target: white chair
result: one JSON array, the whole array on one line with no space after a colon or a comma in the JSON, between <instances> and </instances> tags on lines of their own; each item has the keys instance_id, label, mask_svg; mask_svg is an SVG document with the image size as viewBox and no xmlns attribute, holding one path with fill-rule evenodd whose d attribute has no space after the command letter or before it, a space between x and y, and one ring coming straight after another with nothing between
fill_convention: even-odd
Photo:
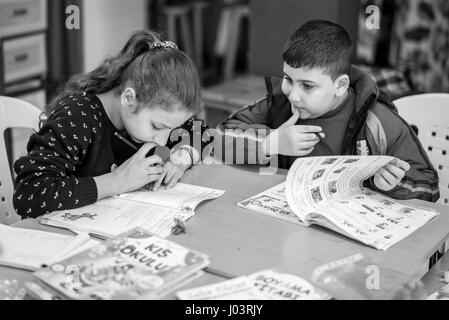
<instances>
[{"instance_id":1,"label":"white chair","mask_svg":"<svg viewBox=\"0 0 449 320\"><path fill-rule=\"evenodd\" d=\"M5 139L4 133L7 128L26 128L33 129L37 131L39 127L40 115L42 112L40 109L29 103L15 98L0 96L0 182L0 223L5 224L11 224L21 219L15 212L12 200L14 187L7 155Z\"/></svg>"},{"instance_id":2,"label":"white chair","mask_svg":"<svg viewBox=\"0 0 449 320\"><path fill-rule=\"evenodd\" d=\"M430 159L433 164L438 171L440 181L439 185L440 189L440 198L438 202L444 204L449 205L449 94L436 94L423 94L405 97L395 100L394 103L397 107L400 115L413 126L418 129L418 136Z\"/></svg>"}]
</instances>

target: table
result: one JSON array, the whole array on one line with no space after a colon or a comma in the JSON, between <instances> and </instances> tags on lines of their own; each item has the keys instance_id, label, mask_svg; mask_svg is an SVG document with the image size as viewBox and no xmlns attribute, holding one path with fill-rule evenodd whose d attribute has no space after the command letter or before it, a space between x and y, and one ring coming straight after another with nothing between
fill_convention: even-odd
<instances>
[{"instance_id":1,"label":"table","mask_svg":"<svg viewBox=\"0 0 449 320\"><path fill-rule=\"evenodd\" d=\"M394 272L396 276L389 285L393 294L398 291L411 279L419 279L425 275L428 270L427 263L432 254L445 242L449 235L449 208L441 205L414 200L409 200L413 204L435 208L442 213L408 237L386 251L380 251L318 226L305 227L237 207L236 203L282 182L286 177L286 170L279 170L276 174L269 176L259 175L259 166L242 166L208 165L198 165L186 173L183 182L214 188L226 190L226 194L215 200L201 203L196 210L196 215L188 221L186 234L169 237L174 241L211 256L211 264L207 276L187 285L191 287L220 281L230 276L240 276L267 268L275 268L310 280L312 271L320 265L358 253L374 261L379 268L382 276L382 272ZM38 226L35 220L24 220L14 226L38 228L48 230L49 226Z\"/></svg>"},{"instance_id":2,"label":"table","mask_svg":"<svg viewBox=\"0 0 449 320\"><path fill-rule=\"evenodd\" d=\"M201 205L197 210L197 214L187 225L187 233L175 239L185 245L201 251L211 256L211 268L236 276L247 274L261 269L275 267L309 280L314 269L320 265L358 253L375 262L381 272L395 272L396 277L390 287L398 291L411 279L419 279L425 275L428 270L428 260L449 236L449 207L417 200L409 200L411 204L426 206L438 209L442 213L408 237L386 251L380 251L318 226L305 227L253 212L237 207L236 203L271 187L285 180L286 171L279 170L275 176L262 176L257 174L259 167L213 166L201 166L189 173L183 181L190 183L226 190L226 194L218 199Z\"/></svg>"}]
</instances>

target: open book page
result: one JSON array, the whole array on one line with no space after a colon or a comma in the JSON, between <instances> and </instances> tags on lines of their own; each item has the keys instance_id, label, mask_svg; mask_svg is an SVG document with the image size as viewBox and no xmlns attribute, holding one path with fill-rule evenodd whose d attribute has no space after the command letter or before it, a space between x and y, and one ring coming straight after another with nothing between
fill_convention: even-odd
<instances>
[{"instance_id":1,"label":"open book page","mask_svg":"<svg viewBox=\"0 0 449 320\"><path fill-rule=\"evenodd\" d=\"M292 211L303 221L307 221L307 215L319 207L324 207L328 205L333 201L338 201L343 199L362 190L362 182L373 175L382 167L396 158L387 156L336 156L334 157L320 157L300 158L295 161L288 173L286 183L286 197Z\"/></svg>"},{"instance_id":2,"label":"open book page","mask_svg":"<svg viewBox=\"0 0 449 320\"><path fill-rule=\"evenodd\" d=\"M189 208L193 210L203 201L217 198L224 194L226 191L182 183L178 183L171 189L166 190L150 191L143 189L136 191L119 195L117 197L138 202L154 205L178 209Z\"/></svg>"},{"instance_id":3,"label":"open book page","mask_svg":"<svg viewBox=\"0 0 449 320\"><path fill-rule=\"evenodd\" d=\"M281 219L287 221L299 224L304 224L299 217L295 215L289 206L285 194L285 182L282 183L252 197L248 199L242 201L237 204L240 207L253 211L258 212Z\"/></svg>"},{"instance_id":4,"label":"open book page","mask_svg":"<svg viewBox=\"0 0 449 320\"><path fill-rule=\"evenodd\" d=\"M13 267L21 268L29 270L36 270L62 252L67 252L89 240L88 235L80 235L76 237L48 232L42 231L11 227L0 224L0 264Z\"/></svg>"},{"instance_id":5,"label":"open book page","mask_svg":"<svg viewBox=\"0 0 449 320\"><path fill-rule=\"evenodd\" d=\"M316 223L324 226L318 218L324 218L334 225L332 229L380 250L385 250L415 231L421 227L439 213L434 210L424 209L404 205L382 194L369 190L364 190L345 199L331 203L326 207L316 208L310 217L312 221L317 216Z\"/></svg>"},{"instance_id":6,"label":"open book page","mask_svg":"<svg viewBox=\"0 0 449 320\"><path fill-rule=\"evenodd\" d=\"M44 216L41 219L41 223L49 225L71 229L78 231L87 232L105 238L109 238L118 235L135 227L141 227L161 237L169 237L171 230L175 225L174 218L180 218L185 221L195 214L190 210L183 211L164 207L159 207L114 197L101 200L91 205L75 209L54 212Z\"/></svg>"},{"instance_id":7,"label":"open book page","mask_svg":"<svg viewBox=\"0 0 449 320\"><path fill-rule=\"evenodd\" d=\"M272 270L263 270L252 274L210 285L178 292L177 297L183 300L274 300L306 300L329 299L328 295L319 289L314 287L307 281L297 276L279 272Z\"/></svg>"}]
</instances>

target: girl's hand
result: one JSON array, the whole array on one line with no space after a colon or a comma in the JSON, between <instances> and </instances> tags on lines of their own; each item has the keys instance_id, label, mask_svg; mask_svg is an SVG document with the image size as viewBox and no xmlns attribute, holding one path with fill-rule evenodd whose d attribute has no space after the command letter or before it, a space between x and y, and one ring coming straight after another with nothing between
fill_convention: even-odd
<instances>
[{"instance_id":1,"label":"girl's hand","mask_svg":"<svg viewBox=\"0 0 449 320\"><path fill-rule=\"evenodd\" d=\"M121 165L111 172L118 187L119 188L118 193L123 193L136 190L150 183L158 180L164 171L163 167L161 165L162 161L159 156L153 156L146 158L146 154L154 147L154 143L147 143L140 148L135 154Z\"/></svg>"},{"instance_id":2,"label":"girl's hand","mask_svg":"<svg viewBox=\"0 0 449 320\"><path fill-rule=\"evenodd\" d=\"M150 191L156 191L160 189L169 189L175 186L178 181L182 178L185 172L190 165L182 164L174 164L170 161L167 161L163 168L164 170L156 182L150 186ZM162 183L164 186L161 187Z\"/></svg>"},{"instance_id":3,"label":"girl's hand","mask_svg":"<svg viewBox=\"0 0 449 320\"><path fill-rule=\"evenodd\" d=\"M410 169L410 165L406 162L399 159L396 163L390 163L381 168L378 172L374 177L374 183L376 187L384 191L388 191L396 187L405 175L406 172Z\"/></svg>"}]
</instances>

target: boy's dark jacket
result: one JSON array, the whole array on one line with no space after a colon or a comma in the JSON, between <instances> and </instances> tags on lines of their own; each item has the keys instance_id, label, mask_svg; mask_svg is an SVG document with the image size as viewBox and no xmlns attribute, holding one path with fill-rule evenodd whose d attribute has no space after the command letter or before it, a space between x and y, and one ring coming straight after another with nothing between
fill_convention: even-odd
<instances>
[{"instance_id":1,"label":"boy's dark jacket","mask_svg":"<svg viewBox=\"0 0 449 320\"><path fill-rule=\"evenodd\" d=\"M391 155L409 163L411 168L398 186L387 192L377 189L372 180L366 181L366 186L395 198L400 199L418 198L429 201L436 201L439 197L438 176L413 130L398 114L396 109L386 95L380 92L374 80L367 74L354 67L350 71L351 86L355 95L355 109L345 133L343 155ZM278 128L292 116L291 107L287 97L282 93L279 85L273 91L271 81L267 81L267 96L250 106L245 107L231 115L227 120L218 126L218 131L224 148L219 156L226 162L235 163L238 158L246 163L254 163L255 158L257 163L264 164L276 162L279 168L288 169L297 157L278 155L276 159L264 157L260 151L260 144L270 131ZM245 156L239 155L234 148L239 145L244 147ZM223 152L232 148L234 152Z\"/></svg>"}]
</instances>

